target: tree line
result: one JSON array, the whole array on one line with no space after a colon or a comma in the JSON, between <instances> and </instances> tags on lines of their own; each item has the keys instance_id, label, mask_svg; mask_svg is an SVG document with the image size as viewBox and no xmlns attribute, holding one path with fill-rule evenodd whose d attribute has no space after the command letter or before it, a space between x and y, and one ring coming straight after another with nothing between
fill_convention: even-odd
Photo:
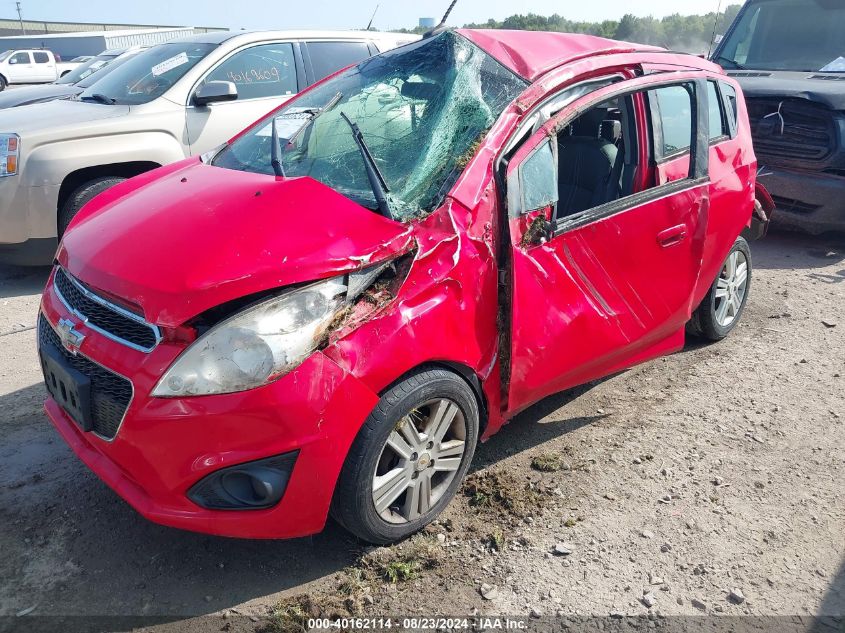
<instances>
[{"instance_id":1,"label":"tree line","mask_svg":"<svg viewBox=\"0 0 845 633\"><path fill-rule=\"evenodd\" d=\"M674 50L697 54L707 53L715 28L716 35L724 33L739 11L741 4L728 5L721 13L712 12L701 15L687 15L673 14L662 18L642 17L626 14L619 20L607 20L599 22L575 21L567 19L558 14L543 16L533 13L512 15L501 21L491 19L483 23L467 23L464 28L507 29L582 33L645 44L656 45ZM401 29L405 32L424 33L426 28L418 27L414 29Z\"/></svg>"}]
</instances>

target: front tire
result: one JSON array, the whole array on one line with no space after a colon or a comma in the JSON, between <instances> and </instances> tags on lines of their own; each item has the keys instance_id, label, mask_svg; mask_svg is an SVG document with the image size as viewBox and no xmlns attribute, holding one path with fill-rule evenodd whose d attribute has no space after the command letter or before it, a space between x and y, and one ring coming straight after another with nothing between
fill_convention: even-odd
<instances>
[{"instance_id":1,"label":"front tire","mask_svg":"<svg viewBox=\"0 0 845 633\"><path fill-rule=\"evenodd\" d=\"M470 465L479 433L479 409L474 393L464 380L452 372L437 367L417 371L392 387L383 395L359 432L347 456L335 490L331 511L333 517L348 530L365 541L376 544L386 544L398 541L414 533L435 519L455 495Z\"/></svg>"},{"instance_id":2,"label":"front tire","mask_svg":"<svg viewBox=\"0 0 845 633\"><path fill-rule=\"evenodd\" d=\"M60 240L71 221L82 208L86 204L102 192L126 180L126 178L118 177L102 177L85 183L76 189L68 198L63 205L58 214L57 225L58 236Z\"/></svg>"},{"instance_id":3,"label":"front tire","mask_svg":"<svg viewBox=\"0 0 845 633\"><path fill-rule=\"evenodd\" d=\"M694 313L687 327L688 333L713 341L723 340L738 323L743 312L750 292L751 285L752 263L749 245L743 237L738 237L725 260L719 274L704 299Z\"/></svg>"},{"instance_id":4,"label":"front tire","mask_svg":"<svg viewBox=\"0 0 845 633\"><path fill-rule=\"evenodd\" d=\"M8 85L6 80L4 76L0 76L0 92L4 91Z\"/></svg>"}]
</instances>

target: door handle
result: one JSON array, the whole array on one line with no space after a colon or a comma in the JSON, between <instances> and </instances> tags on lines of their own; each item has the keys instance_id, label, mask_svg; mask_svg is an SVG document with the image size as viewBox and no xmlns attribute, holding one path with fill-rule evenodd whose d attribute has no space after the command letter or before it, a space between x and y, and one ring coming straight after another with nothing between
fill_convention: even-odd
<instances>
[{"instance_id":1,"label":"door handle","mask_svg":"<svg viewBox=\"0 0 845 633\"><path fill-rule=\"evenodd\" d=\"M663 247L671 246L681 242L687 237L687 228L685 224L681 224L666 229L657 234L657 242Z\"/></svg>"}]
</instances>

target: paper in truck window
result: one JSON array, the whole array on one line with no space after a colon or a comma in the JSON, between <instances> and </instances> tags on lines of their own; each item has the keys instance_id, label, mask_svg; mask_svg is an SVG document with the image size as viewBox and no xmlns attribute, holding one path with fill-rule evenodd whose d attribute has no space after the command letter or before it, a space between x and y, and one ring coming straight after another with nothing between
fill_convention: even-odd
<instances>
[{"instance_id":1,"label":"paper in truck window","mask_svg":"<svg viewBox=\"0 0 845 633\"><path fill-rule=\"evenodd\" d=\"M845 72L845 57L841 56L836 59L832 61L820 69L820 72Z\"/></svg>"},{"instance_id":2,"label":"paper in truck window","mask_svg":"<svg viewBox=\"0 0 845 633\"><path fill-rule=\"evenodd\" d=\"M186 52L182 52L177 55L166 60L152 67L151 70L153 76L158 76L189 62L189 59Z\"/></svg>"}]
</instances>

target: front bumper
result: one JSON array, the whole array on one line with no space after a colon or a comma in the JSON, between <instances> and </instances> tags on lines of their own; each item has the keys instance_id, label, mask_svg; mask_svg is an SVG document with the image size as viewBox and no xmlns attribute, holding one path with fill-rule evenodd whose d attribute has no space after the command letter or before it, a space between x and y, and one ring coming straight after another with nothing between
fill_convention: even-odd
<instances>
[{"instance_id":1,"label":"front bumper","mask_svg":"<svg viewBox=\"0 0 845 633\"><path fill-rule=\"evenodd\" d=\"M758 178L772 196L777 206L772 222L773 226L796 228L815 234L831 231L845 231L845 177L822 173L772 168L767 166L762 168Z\"/></svg>"},{"instance_id":2,"label":"front bumper","mask_svg":"<svg viewBox=\"0 0 845 633\"><path fill-rule=\"evenodd\" d=\"M28 186L21 184L19 175L0 178L0 262L25 265L50 265L57 246L57 208L60 185Z\"/></svg>"},{"instance_id":3,"label":"front bumper","mask_svg":"<svg viewBox=\"0 0 845 633\"><path fill-rule=\"evenodd\" d=\"M378 396L320 352L312 354L299 368L272 384L242 393L178 399L150 398L148 393L184 346L163 342L148 354L122 346L80 323L76 327L86 338L78 353L131 380L134 393L120 428L112 441L83 430L54 400L48 399L44 407L51 421L79 458L144 517L164 525L217 535L247 538L289 538L318 533L324 526L337 477L356 433L378 400ZM295 451L300 451L280 503L266 510L207 510L189 500L187 493L195 483L221 468ZM61 318L73 318L54 292L51 277L42 300L42 314L53 325Z\"/></svg>"}]
</instances>

